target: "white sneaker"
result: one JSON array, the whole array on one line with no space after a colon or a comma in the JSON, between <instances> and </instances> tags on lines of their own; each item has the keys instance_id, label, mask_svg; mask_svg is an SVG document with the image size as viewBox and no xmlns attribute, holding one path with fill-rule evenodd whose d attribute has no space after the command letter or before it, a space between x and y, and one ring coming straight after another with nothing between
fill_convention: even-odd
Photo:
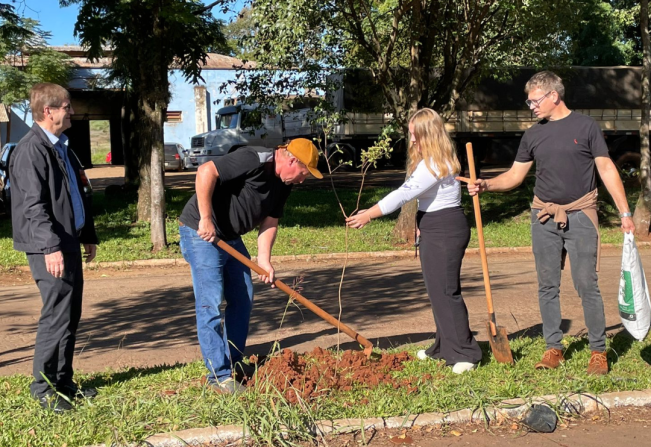
<instances>
[{"instance_id":1,"label":"white sneaker","mask_svg":"<svg viewBox=\"0 0 651 447\"><path fill-rule=\"evenodd\" d=\"M419 350L417 353L417 358L421 360L426 360L430 358L427 354L426 351L427 350Z\"/></svg>"},{"instance_id":2,"label":"white sneaker","mask_svg":"<svg viewBox=\"0 0 651 447\"><path fill-rule=\"evenodd\" d=\"M461 374L465 372L473 370L477 368L478 364L467 362L460 362L453 365L452 371L456 374Z\"/></svg>"}]
</instances>

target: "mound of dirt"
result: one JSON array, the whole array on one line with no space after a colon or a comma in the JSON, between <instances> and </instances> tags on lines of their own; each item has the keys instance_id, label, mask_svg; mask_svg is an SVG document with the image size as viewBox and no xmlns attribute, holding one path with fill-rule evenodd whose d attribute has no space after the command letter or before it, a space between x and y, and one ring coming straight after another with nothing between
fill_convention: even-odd
<instances>
[{"instance_id":1,"label":"mound of dirt","mask_svg":"<svg viewBox=\"0 0 651 447\"><path fill-rule=\"evenodd\" d=\"M341 352L338 358L334 353L318 347L311 352L300 355L288 349L283 350L280 354L267 359L254 377L249 380L248 386L266 386L270 384L280 391L290 403L296 403L300 399L309 400L334 390L349 391L355 386L376 387L382 384L389 384L395 388L406 387L408 393L416 390L409 380L396 380L391 373L404 369L403 363L413 359L406 351L395 354L382 354L380 359L367 359L363 352L349 350Z\"/></svg>"}]
</instances>

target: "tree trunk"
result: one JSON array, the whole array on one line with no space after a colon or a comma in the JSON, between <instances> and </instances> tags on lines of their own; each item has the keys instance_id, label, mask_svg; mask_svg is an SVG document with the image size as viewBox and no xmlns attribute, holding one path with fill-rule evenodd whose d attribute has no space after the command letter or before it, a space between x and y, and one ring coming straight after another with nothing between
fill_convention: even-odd
<instances>
[{"instance_id":1,"label":"tree trunk","mask_svg":"<svg viewBox=\"0 0 651 447\"><path fill-rule=\"evenodd\" d=\"M139 97L138 102L139 123L137 126L138 140L140 156L139 159L139 172L140 182L138 192L138 221L150 222L151 218L151 208L152 204L151 187L151 179L152 139L152 123L148 121L152 118L146 110L146 101ZM141 95L143 94L140 90L137 94Z\"/></svg>"},{"instance_id":2,"label":"tree trunk","mask_svg":"<svg viewBox=\"0 0 651 447\"><path fill-rule=\"evenodd\" d=\"M152 126L151 169L151 240L154 252L161 250L167 245L166 235L165 214L164 173L164 159L163 114L164 106L158 103L150 111Z\"/></svg>"},{"instance_id":3,"label":"tree trunk","mask_svg":"<svg viewBox=\"0 0 651 447\"><path fill-rule=\"evenodd\" d=\"M649 19L648 0L642 0L640 3L640 19L643 53L642 92L640 139L641 165L640 170L640 175L641 191L635 208L634 221L636 228L636 235L648 237L651 220L651 177L650 173L651 163L651 155L649 141L649 123L651 100L651 95L649 81L651 73L651 45L649 33Z\"/></svg>"},{"instance_id":4,"label":"tree trunk","mask_svg":"<svg viewBox=\"0 0 651 447\"><path fill-rule=\"evenodd\" d=\"M125 184L129 187L134 187L139 185L139 155L140 151L139 136L139 132L137 128L137 115L138 111L137 107L137 103L134 99L134 94L125 94L125 99L123 103L121 119L123 152L123 157L125 172Z\"/></svg>"}]
</instances>

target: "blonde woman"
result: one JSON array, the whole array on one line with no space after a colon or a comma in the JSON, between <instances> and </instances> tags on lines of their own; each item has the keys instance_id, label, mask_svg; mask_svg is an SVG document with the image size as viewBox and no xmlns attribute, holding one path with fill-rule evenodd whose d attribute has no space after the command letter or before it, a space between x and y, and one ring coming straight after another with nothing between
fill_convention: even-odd
<instances>
[{"instance_id":1,"label":"blonde woman","mask_svg":"<svg viewBox=\"0 0 651 447\"><path fill-rule=\"evenodd\" d=\"M468 312L461 293L460 272L463 257L470 238L470 229L460 204L461 194L460 182L454 178L460 171L460 166L452 140L446 131L442 119L435 111L426 108L416 111L409 122L410 142L407 171L411 174L402 186L388 195L368 210L364 210L347 219L347 225L353 228L362 228L373 219L393 212L411 200L418 199L417 224L420 232L421 266L436 325L436 341L429 349L417 352L420 359L442 359L458 374L475 369L481 360L482 353L469 328Z\"/></svg>"}]
</instances>

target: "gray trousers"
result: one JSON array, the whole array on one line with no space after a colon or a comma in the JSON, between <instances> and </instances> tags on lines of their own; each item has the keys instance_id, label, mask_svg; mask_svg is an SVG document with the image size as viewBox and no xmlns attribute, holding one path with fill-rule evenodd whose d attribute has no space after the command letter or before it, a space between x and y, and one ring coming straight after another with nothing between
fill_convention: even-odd
<instances>
[{"instance_id":1,"label":"gray trousers","mask_svg":"<svg viewBox=\"0 0 651 447\"><path fill-rule=\"evenodd\" d=\"M60 388L73 385L73 367L72 367L77 330L81 315L82 307L83 281L82 258L81 251L74 253L63 253L64 259L64 274L62 278L54 278L45 268L44 254L26 254L32 275L39 289L42 300L42 306L36 338L33 366L34 380L30 387L31 396L42 397L50 388L49 381L53 387Z\"/></svg>"},{"instance_id":2,"label":"gray trousers","mask_svg":"<svg viewBox=\"0 0 651 447\"><path fill-rule=\"evenodd\" d=\"M536 217L540 210L532 209L531 224L532 243L539 285L538 291L539 303L543 325L543 333L548 348L562 349L562 340L560 298L561 262L563 247L568 252L574 286L581 299L590 347L594 351L604 351L606 347L605 342L605 319L603 302L598 285L598 279L596 271L597 255L597 231L587 215L580 211L568 213L568 224L563 230L551 218L543 224Z\"/></svg>"}]
</instances>

